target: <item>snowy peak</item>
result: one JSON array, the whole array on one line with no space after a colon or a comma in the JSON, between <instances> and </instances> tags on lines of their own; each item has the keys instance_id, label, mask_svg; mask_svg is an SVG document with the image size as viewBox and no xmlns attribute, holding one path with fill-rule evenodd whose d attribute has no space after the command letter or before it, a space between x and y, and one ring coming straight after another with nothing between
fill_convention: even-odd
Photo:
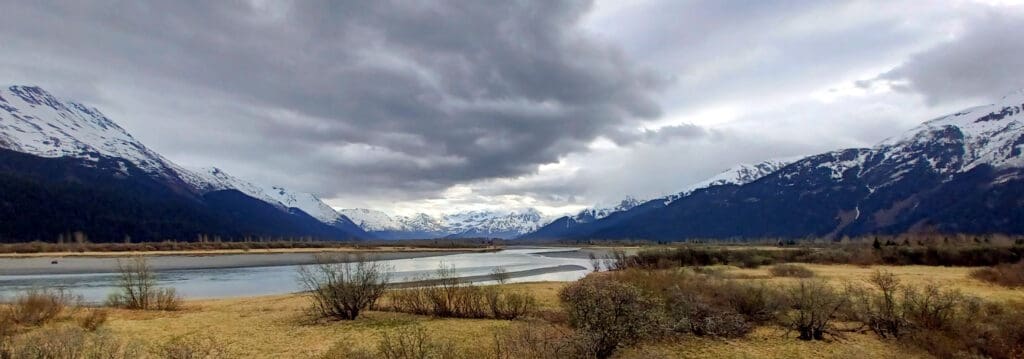
<instances>
[{"instance_id":1,"label":"snowy peak","mask_svg":"<svg viewBox=\"0 0 1024 359\"><path fill-rule=\"evenodd\" d=\"M540 212L532 208L515 210L507 212L497 211L469 211L446 214L437 217L422 213L409 216L390 216L383 212L374 210L355 208L357 209L343 209L339 212L352 220L367 232L405 232L405 237L427 236L440 237L446 236L467 237L488 237L511 238L535 230L547 222Z\"/></svg>"},{"instance_id":2,"label":"snowy peak","mask_svg":"<svg viewBox=\"0 0 1024 359\"><path fill-rule=\"evenodd\" d=\"M597 207L585 209L571 218L578 223L585 223L590 222L604 218L614 213L627 211L645 202L630 196L628 196L618 204L611 207Z\"/></svg>"},{"instance_id":3,"label":"snowy peak","mask_svg":"<svg viewBox=\"0 0 1024 359\"><path fill-rule=\"evenodd\" d=\"M740 164L703 181L691 185L679 193L663 197L666 205L697 190L722 185L741 185L753 182L767 175L777 171L790 164L796 161L799 158L784 158L782 159L773 159L754 164Z\"/></svg>"},{"instance_id":4,"label":"snowy peak","mask_svg":"<svg viewBox=\"0 0 1024 359\"><path fill-rule=\"evenodd\" d=\"M0 90L0 147L42 157L71 157L95 161L100 156L121 158L152 174L173 176L177 166L143 145L98 110L70 101L62 101L39 87L25 86L12 86Z\"/></svg>"},{"instance_id":5,"label":"snowy peak","mask_svg":"<svg viewBox=\"0 0 1024 359\"><path fill-rule=\"evenodd\" d=\"M183 171L180 177L203 193L220 190L235 189L249 196L285 209L292 208L297 208L326 224L334 224L343 216L324 203L314 195L307 193L290 191L284 188L276 186L261 186L235 177L216 167L191 168L188 172Z\"/></svg>"},{"instance_id":6,"label":"snowy peak","mask_svg":"<svg viewBox=\"0 0 1024 359\"><path fill-rule=\"evenodd\" d=\"M145 146L98 110L72 101L62 101L43 89L31 86L12 86L0 91L0 147L42 157L70 157L94 161L100 156L124 159L152 175L160 176L173 182L182 181L189 186L191 191L200 194L218 190L235 189L245 194L276 206L286 211L290 208L296 208L327 224L334 224L343 217L315 196L307 193L289 191L280 187L262 186L234 177L215 167L186 169L168 160Z\"/></svg>"}]
</instances>

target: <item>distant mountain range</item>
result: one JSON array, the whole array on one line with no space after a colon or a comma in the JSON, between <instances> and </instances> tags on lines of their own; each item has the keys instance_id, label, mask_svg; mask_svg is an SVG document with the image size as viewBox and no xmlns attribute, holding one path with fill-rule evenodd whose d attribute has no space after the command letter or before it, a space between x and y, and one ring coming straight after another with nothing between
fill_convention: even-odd
<instances>
[{"instance_id":1,"label":"distant mountain range","mask_svg":"<svg viewBox=\"0 0 1024 359\"><path fill-rule=\"evenodd\" d=\"M83 232L93 241L193 239L201 235L228 239L253 238L309 237L323 239L354 239L368 237L367 233L312 195L271 186L259 186L231 176L215 168L191 170L175 164L145 146L98 110L76 102L62 101L38 87L12 86L0 91L0 241L53 240L73 232Z\"/></svg>"},{"instance_id":2,"label":"distant mountain range","mask_svg":"<svg viewBox=\"0 0 1024 359\"><path fill-rule=\"evenodd\" d=\"M421 213L411 216L390 216L384 212L367 209L343 209L339 211L373 236L384 239L440 238L478 238L476 237L511 239L536 230L548 222L541 213L533 208L511 211L468 211L442 215L437 217Z\"/></svg>"},{"instance_id":3,"label":"distant mountain range","mask_svg":"<svg viewBox=\"0 0 1024 359\"><path fill-rule=\"evenodd\" d=\"M573 217L563 217L521 239L619 239L682 240L694 238L839 237L879 233L890 234L911 232L1024 234L1024 122L1024 92L1014 92L995 104L971 108L926 122L916 128L871 147L839 150L797 159L741 167L672 196L649 201L595 220L583 221Z\"/></svg>"}]
</instances>

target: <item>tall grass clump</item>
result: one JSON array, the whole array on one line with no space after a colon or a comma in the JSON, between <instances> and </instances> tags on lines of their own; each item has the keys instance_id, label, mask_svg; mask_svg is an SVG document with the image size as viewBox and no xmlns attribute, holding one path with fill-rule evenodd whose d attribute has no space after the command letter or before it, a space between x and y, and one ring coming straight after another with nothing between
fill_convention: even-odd
<instances>
[{"instance_id":1,"label":"tall grass clump","mask_svg":"<svg viewBox=\"0 0 1024 359\"><path fill-rule=\"evenodd\" d=\"M464 318L489 318L510 320L519 318L535 312L537 305L535 297L529 294L510 290L503 285L493 286L474 286L462 281L453 268L441 266L432 277L419 281L420 287L393 290L388 293L385 302L377 308L384 310L439 317Z\"/></svg>"},{"instance_id":2,"label":"tall grass clump","mask_svg":"<svg viewBox=\"0 0 1024 359\"><path fill-rule=\"evenodd\" d=\"M137 256L130 259L118 262L119 277L118 284L119 291L110 295L107 301L108 306L137 310L179 310L183 301L174 288L157 288L155 274L144 256Z\"/></svg>"},{"instance_id":3,"label":"tall grass clump","mask_svg":"<svg viewBox=\"0 0 1024 359\"><path fill-rule=\"evenodd\" d=\"M816 274L813 271L804 266L796 264L775 264L770 270L771 274L776 277L810 278Z\"/></svg>"},{"instance_id":4,"label":"tall grass clump","mask_svg":"<svg viewBox=\"0 0 1024 359\"><path fill-rule=\"evenodd\" d=\"M316 265L299 267L299 279L312 301L312 312L321 317L348 320L355 320L361 312L374 305L384 294L388 287L390 276L385 265L361 255L340 257L329 255L318 255Z\"/></svg>"},{"instance_id":5,"label":"tall grass clump","mask_svg":"<svg viewBox=\"0 0 1024 359\"><path fill-rule=\"evenodd\" d=\"M77 304L81 301L80 297L62 289L32 289L23 294L17 296L6 310L6 314L0 314L8 319L0 319L0 321L7 321L13 326L39 326L53 321L75 309Z\"/></svg>"},{"instance_id":6,"label":"tall grass clump","mask_svg":"<svg viewBox=\"0 0 1024 359\"><path fill-rule=\"evenodd\" d=\"M1006 287L1024 287L1024 261L1013 264L1003 264L992 267L978 269L971 272L971 277L976 279Z\"/></svg>"}]
</instances>

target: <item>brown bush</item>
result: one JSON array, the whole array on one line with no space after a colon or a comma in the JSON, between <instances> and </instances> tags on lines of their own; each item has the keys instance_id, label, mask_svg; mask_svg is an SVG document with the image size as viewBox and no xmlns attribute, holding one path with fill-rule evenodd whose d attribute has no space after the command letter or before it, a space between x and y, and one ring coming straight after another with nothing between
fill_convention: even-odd
<instances>
[{"instance_id":1,"label":"brown bush","mask_svg":"<svg viewBox=\"0 0 1024 359\"><path fill-rule=\"evenodd\" d=\"M804 266L796 264L775 264L770 270L771 274L776 277L812 278L815 274L813 271Z\"/></svg>"},{"instance_id":2,"label":"brown bush","mask_svg":"<svg viewBox=\"0 0 1024 359\"><path fill-rule=\"evenodd\" d=\"M137 343L124 341L106 332L89 333L82 329L74 326L61 325L54 327L47 327L10 338L6 344L0 345L0 358L107 358L111 359L122 358L137 358L143 355L140 347Z\"/></svg>"},{"instance_id":3,"label":"brown bush","mask_svg":"<svg viewBox=\"0 0 1024 359\"><path fill-rule=\"evenodd\" d=\"M139 310L180 310L182 300L173 288L157 288L155 275L144 256L137 256L124 261L118 260L119 278L118 285L119 291L108 296L107 305L114 307Z\"/></svg>"},{"instance_id":4,"label":"brown bush","mask_svg":"<svg viewBox=\"0 0 1024 359\"><path fill-rule=\"evenodd\" d=\"M381 333L381 338L377 348L377 357L387 359L451 359L460 358L465 356L456 350L450 341L440 340L428 334L424 328L417 326L409 328L402 328L391 331L385 331Z\"/></svg>"},{"instance_id":5,"label":"brown bush","mask_svg":"<svg viewBox=\"0 0 1024 359\"><path fill-rule=\"evenodd\" d=\"M80 302L81 298L61 289L44 289L42 290L30 290L23 294L16 297L8 310L8 316L13 325L32 326L36 326L44 324L56 319L66 312L73 309L73 306Z\"/></svg>"},{"instance_id":6,"label":"brown bush","mask_svg":"<svg viewBox=\"0 0 1024 359\"><path fill-rule=\"evenodd\" d=\"M575 328L581 339L594 349L594 353L597 358L609 358L619 346L632 344L641 340L660 336L666 328L664 324L665 319L661 303L655 298L647 295L635 286L601 277L588 277L565 287L559 294L563 306L567 313L570 325Z\"/></svg>"},{"instance_id":7,"label":"brown bush","mask_svg":"<svg viewBox=\"0 0 1024 359\"><path fill-rule=\"evenodd\" d=\"M109 311L105 309L96 308L88 311L81 317L78 320L79 326L88 331L93 332L95 331L105 324L109 316Z\"/></svg>"},{"instance_id":8,"label":"brown bush","mask_svg":"<svg viewBox=\"0 0 1024 359\"><path fill-rule=\"evenodd\" d=\"M800 340L822 340L826 334L832 333L831 325L836 316L848 303L847 297L833 289L821 280L815 280L803 279L796 285L788 289L786 293L786 303L789 307L782 319L782 323L790 329L798 332Z\"/></svg>"},{"instance_id":9,"label":"brown bush","mask_svg":"<svg viewBox=\"0 0 1024 359\"><path fill-rule=\"evenodd\" d=\"M324 256L317 256L317 264L313 266L303 266L298 270L301 283L308 292L313 304L312 309L315 314L322 317L349 320L354 320L364 310L374 305L380 297L384 295L389 283L388 269L378 262L369 260L366 256L351 256L343 258Z\"/></svg>"},{"instance_id":10,"label":"brown bush","mask_svg":"<svg viewBox=\"0 0 1024 359\"><path fill-rule=\"evenodd\" d=\"M987 282L1011 288L1020 287L1024 287L1024 261L1013 264L1006 264L998 265L994 267L978 269L971 272L971 277Z\"/></svg>"},{"instance_id":11,"label":"brown bush","mask_svg":"<svg viewBox=\"0 0 1024 359\"><path fill-rule=\"evenodd\" d=\"M159 356L166 359L211 359L229 357L228 349L221 343L213 338L194 335L187 335L173 338L159 347L157 351Z\"/></svg>"},{"instance_id":12,"label":"brown bush","mask_svg":"<svg viewBox=\"0 0 1024 359\"><path fill-rule=\"evenodd\" d=\"M436 272L434 277L422 280L427 286L390 291L386 295L386 300L375 309L441 317L468 318L490 318L511 320L531 314L537 309L536 298L529 294L511 291L503 286L474 286L463 283L452 268L442 267Z\"/></svg>"},{"instance_id":13,"label":"brown bush","mask_svg":"<svg viewBox=\"0 0 1024 359\"><path fill-rule=\"evenodd\" d=\"M595 356L593 348L588 345L588 341L579 339L577 334L568 328L544 323L528 323L530 324L516 326L495 333L494 344L494 359L515 359L524 358L547 359L578 359L591 358Z\"/></svg>"}]
</instances>

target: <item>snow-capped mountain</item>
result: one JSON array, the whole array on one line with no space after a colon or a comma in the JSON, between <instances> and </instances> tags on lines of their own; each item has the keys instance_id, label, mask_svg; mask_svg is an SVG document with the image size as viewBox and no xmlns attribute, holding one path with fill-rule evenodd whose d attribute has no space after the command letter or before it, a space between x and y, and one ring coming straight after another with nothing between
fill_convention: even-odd
<instances>
[{"instance_id":1,"label":"snow-capped mountain","mask_svg":"<svg viewBox=\"0 0 1024 359\"><path fill-rule=\"evenodd\" d=\"M682 191L662 198L667 205L676 200L692 193L697 190L722 185L743 185L757 180L786 166L787 165L800 159L801 158L785 158L781 159L773 159L754 164L740 164L703 181L692 184Z\"/></svg>"},{"instance_id":2,"label":"snow-capped mountain","mask_svg":"<svg viewBox=\"0 0 1024 359\"><path fill-rule=\"evenodd\" d=\"M217 202L224 208L243 205L245 199L217 194L210 198L213 193L228 190L236 190L279 210L280 214L269 213L253 207L233 209L235 215L252 211L253 216L261 216L265 222L280 221L278 228L313 228L303 219L294 219L296 208L320 222L347 231L363 232L352 223L311 194L289 191L279 187L257 185L231 176L216 168L189 170L170 161L144 145L95 108L71 101L62 101L39 87L23 86L11 86L0 90L0 148L49 159L72 159L95 170L89 173L93 176L105 176L104 172L110 166L119 178L125 178L140 171L178 195L189 197L194 201L230 201L230 204ZM65 172L72 171L79 175L90 170L60 169ZM324 234L331 231L324 228L316 228L314 232ZM237 225L254 219L234 219ZM265 223L255 226L275 231ZM203 219L204 223L213 223L217 220ZM217 207L212 203L207 208ZM65 160L60 166L68 165ZM208 214L216 217L222 214Z\"/></svg>"},{"instance_id":3,"label":"snow-capped mountain","mask_svg":"<svg viewBox=\"0 0 1024 359\"><path fill-rule=\"evenodd\" d=\"M95 108L71 101L63 102L39 87L25 86L11 86L7 88L0 88L0 147L46 158L71 157L95 161L101 156L122 159L128 161L146 172L168 178L176 177L181 168L145 146Z\"/></svg>"},{"instance_id":4,"label":"snow-capped mountain","mask_svg":"<svg viewBox=\"0 0 1024 359\"><path fill-rule=\"evenodd\" d=\"M534 238L645 238L661 240L678 240L690 238L785 237L832 237L921 231L947 233L1024 233L1024 197L1024 92L1019 91L1004 97L995 104L975 107L925 122L921 125L869 148L844 149L806 157L777 169L755 180L736 186L714 186L690 190L661 206L645 204L591 223L576 225L563 221L547 226L558 229L528 236Z\"/></svg>"},{"instance_id":5,"label":"snow-capped mountain","mask_svg":"<svg viewBox=\"0 0 1024 359\"><path fill-rule=\"evenodd\" d=\"M203 193L220 190L234 189L252 197L262 200L270 204L284 208L297 208L326 224L333 224L345 220L343 216L314 195L308 193L291 191L278 186L261 186L235 177L215 167L206 167L202 168L193 168L187 173L182 176L185 180Z\"/></svg>"},{"instance_id":6,"label":"snow-capped mountain","mask_svg":"<svg viewBox=\"0 0 1024 359\"><path fill-rule=\"evenodd\" d=\"M614 213L630 210L644 202L630 196L628 196L617 205L610 207L596 207L584 209L571 218L578 223L585 223L590 222L604 218Z\"/></svg>"},{"instance_id":7,"label":"snow-capped mountain","mask_svg":"<svg viewBox=\"0 0 1024 359\"><path fill-rule=\"evenodd\" d=\"M506 212L500 211L469 211L446 214L437 217L422 213L410 216L392 216L380 211L356 208L358 209L343 209L339 211L365 230L381 238L398 239L453 237L465 238L474 237L512 238L537 229L545 223L543 215L535 209L523 209Z\"/></svg>"}]
</instances>

